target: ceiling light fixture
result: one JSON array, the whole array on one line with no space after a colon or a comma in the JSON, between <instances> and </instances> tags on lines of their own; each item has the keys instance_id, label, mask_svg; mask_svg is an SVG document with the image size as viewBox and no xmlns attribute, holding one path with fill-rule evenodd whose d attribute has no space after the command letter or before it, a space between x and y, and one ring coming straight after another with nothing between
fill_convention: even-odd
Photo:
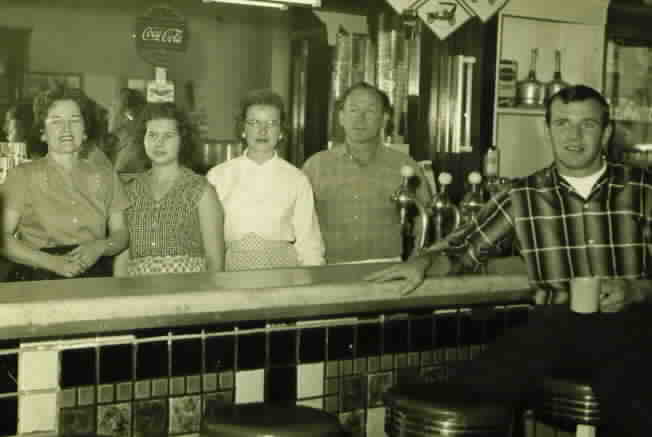
<instances>
[{"instance_id":1,"label":"ceiling light fixture","mask_svg":"<svg viewBox=\"0 0 652 437\"><path fill-rule=\"evenodd\" d=\"M235 4L249 6L254 6L274 8L282 10L287 10L289 6L300 6L317 8L321 6L321 0L201 0L205 3L222 3Z\"/></svg>"}]
</instances>

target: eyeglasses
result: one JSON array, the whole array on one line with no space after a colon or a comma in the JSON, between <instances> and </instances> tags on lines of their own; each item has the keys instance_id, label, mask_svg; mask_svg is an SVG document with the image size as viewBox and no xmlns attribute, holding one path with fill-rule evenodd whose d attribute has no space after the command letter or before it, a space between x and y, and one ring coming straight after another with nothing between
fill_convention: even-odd
<instances>
[{"instance_id":1,"label":"eyeglasses","mask_svg":"<svg viewBox=\"0 0 652 437\"><path fill-rule=\"evenodd\" d=\"M45 120L46 124L50 125L57 129L62 130L65 128L66 124L69 124L71 129L76 128L83 126L83 120L81 117L77 117L69 119L67 119L60 117L52 117Z\"/></svg>"},{"instance_id":2,"label":"eyeglasses","mask_svg":"<svg viewBox=\"0 0 652 437\"><path fill-rule=\"evenodd\" d=\"M250 127L260 128L264 127L269 129L279 127L280 125L280 121L278 120L269 120L265 121L261 120L250 119L246 120L245 119L245 124Z\"/></svg>"}]
</instances>

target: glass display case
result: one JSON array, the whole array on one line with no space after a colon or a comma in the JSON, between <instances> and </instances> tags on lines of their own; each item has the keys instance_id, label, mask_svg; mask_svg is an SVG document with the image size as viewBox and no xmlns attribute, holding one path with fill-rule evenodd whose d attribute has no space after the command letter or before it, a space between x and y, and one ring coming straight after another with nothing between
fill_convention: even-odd
<instances>
[{"instance_id":1,"label":"glass display case","mask_svg":"<svg viewBox=\"0 0 652 437\"><path fill-rule=\"evenodd\" d=\"M611 153L613 159L622 160L627 163L645 167L652 166L652 36L649 32L649 21L652 17L652 7L641 1L617 0L610 3L606 33L606 46L604 76L604 93L611 106L611 116L614 123L614 135L612 140Z\"/></svg>"}]
</instances>

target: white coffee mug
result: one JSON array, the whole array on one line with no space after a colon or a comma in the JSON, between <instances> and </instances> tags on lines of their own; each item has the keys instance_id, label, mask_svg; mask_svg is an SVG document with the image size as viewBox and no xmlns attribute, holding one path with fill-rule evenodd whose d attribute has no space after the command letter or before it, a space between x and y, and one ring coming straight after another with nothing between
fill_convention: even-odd
<instances>
[{"instance_id":1,"label":"white coffee mug","mask_svg":"<svg viewBox=\"0 0 652 437\"><path fill-rule=\"evenodd\" d=\"M572 311L585 314L598 312L600 308L601 279L597 277L581 277L572 279L570 283L570 307Z\"/></svg>"}]
</instances>

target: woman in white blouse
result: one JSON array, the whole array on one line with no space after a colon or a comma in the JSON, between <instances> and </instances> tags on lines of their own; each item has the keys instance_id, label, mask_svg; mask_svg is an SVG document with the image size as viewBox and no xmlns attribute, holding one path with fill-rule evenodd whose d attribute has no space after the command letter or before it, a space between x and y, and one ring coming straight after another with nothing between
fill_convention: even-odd
<instances>
[{"instance_id":1,"label":"woman in white blouse","mask_svg":"<svg viewBox=\"0 0 652 437\"><path fill-rule=\"evenodd\" d=\"M242 137L247 147L242 156L218 165L208 171L207 178L216 190L224 209L225 262L225 267L227 271L324 264L324 246L315 209L312 189L308 179L299 169L278 156L276 149L283 136L285 117L283 101L279 95L269 90L256 90L247 94L242 103L238 119Z\"/></svg>"}]
</instances>

